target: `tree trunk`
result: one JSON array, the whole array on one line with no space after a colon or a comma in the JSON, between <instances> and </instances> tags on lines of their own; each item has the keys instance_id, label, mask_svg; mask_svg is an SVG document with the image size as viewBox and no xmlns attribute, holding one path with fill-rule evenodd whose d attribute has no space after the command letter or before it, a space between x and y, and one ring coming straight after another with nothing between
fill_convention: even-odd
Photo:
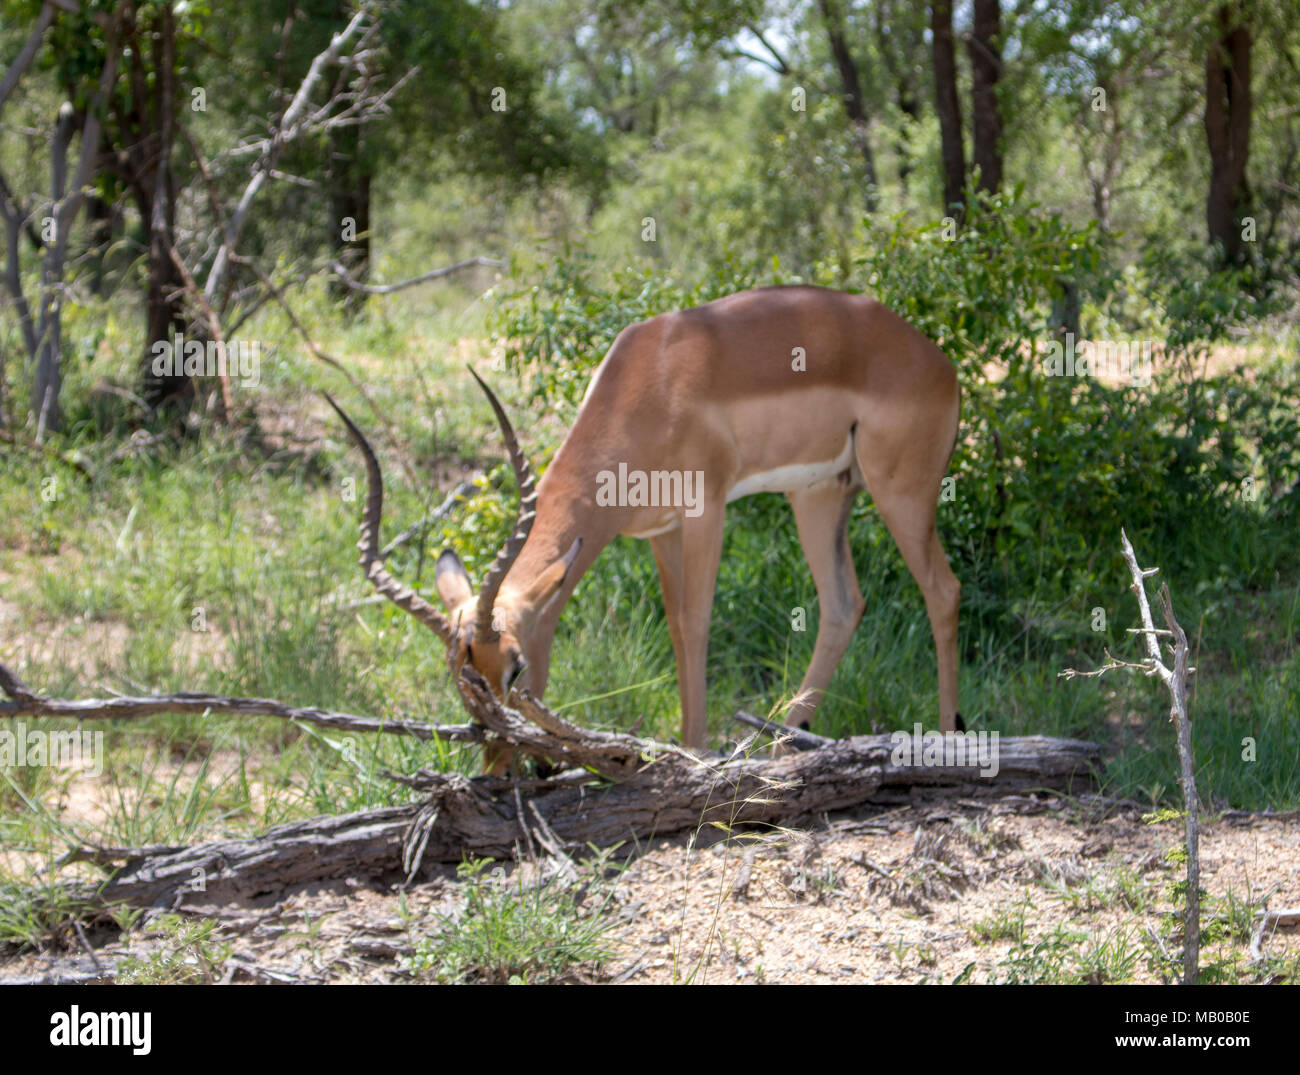
<instances>
[{"instance_id":1,"label":"tree trunk","mask_svg":"<svg viewBox=\"0 0 1300 1075\"><path fill-rule=\"evenodd\" d=\"M920 119L920 103L912 87L901 81L898 86L897 101L900 111L907 118L900 126L899 133L895 143L898 156L898 174L900 185L904 194L908 191L910 178L914 168L912 145L912 131Z\"/></svg>"},{"instance_id":2,"label":"tree trunk","mask_svg":"<svg viewBox=\"0 0 1300 1075\"><path fill-rule=\"evenodd\" d=\"M372 170L360 127L350 126L330 131L329 194L330 198L329 241L337 248L337 258L353 280L363 283L367 281L371 257L370 218ZM330 285L331 293L350 317L361 311L366 298L365 293L350 288L341 280L333 278Z\"/></svg>"},{"instance_id":3,"label":"tree trunk","mask_svg":"<svg viewBox=\"0 0 1300 1075\"><path fill-rule=\"evenodd\" d=\"M1081 296L1078 284L1071 279L1061 278L1057 280L1062 290L1061 295L1052 300L1050 324L1053 334L1063 347L1067 346L1066 337L1071 336L1076 340L1080 338L1081 304Z\"/></svg>"},{"instance_id":4,"label":"tree trunk","mask_svg":"<svg viewBox=\"0 0 1300 1075\"><path fill-rule=\"evenodd\" d=\"M1240 220L1247 212L1249 197L1246 175L1249 150L1252 103L1250 63L1251 59L1252 33L1243 4L1234 3L1221 6L1218 12L1218 32L1207 48L1205 125L1210 161L1210 178L1206 207L1208 242L1220 246L1224 262L1238 265L1245 259Z\"/></svg>"},{"instance_id":5,"label":"tree trunk","mask_svg":"<svg viewBox=\"0 0 1300 1075\"><path fill-rule=\"evenodd\" d=\"M941 152L944 183L944 211L949 212L963 203L965 182L965 161L952 24L952 0L934 0L931 6L932 47L936 103L941 139Z\"/></svg>"},{"instance_id":6,"label":"tree trunk","mask_svg":"<svg viewBox=\"0 0 1300 1075\"><path fill-rule=\"evenodd\" d=\"M54 208L54 235L48 243L42 267L36 350L34 360L32 411L36 418L37 441L42 441L46 432L59 432L62 423L60 406L62 341L61 330L64 266L67 238L76 214L64 212L65 203L76 197L75 189L70 195L67 189L67 157L70 143L77 125L72 105L65 103L60 109L51 140L51 198ZM83 147L83 155L94 150Z\"/></svg>"},{"instance_id":7,"label":"tree trunk","mask_svg":"<svg viewBox=\"0 0 1300 1075\"><path fill-rule=\"evenodd\" d=\"M878 204L877 176L869 134L869 123L862 91L858 66L848 46L845 34L843 13L836 0L818 0L831 53L839 77L842 102L853 131L854 139L863 158L866 190L864 200L869 211L874 211Z\"/></svg>"},{"instance_id":8,"label":"tree trunk","mask_svg":"<svg viewBox=\"0 0 1300 1075\"><path fill-rule=\"evenodd\" d=\"M894 89L896 105L904 118L898 126L894 142L897 159L897 172L904 197L907 193L911 175L914 170L912 140L915 124L919 121L921 108L916 82L920 67L915 61L922 47L922 29L913 12L882 1L873 6L874 27L878 50Z\"/></svg>"},{"instance_id":9,"label":"tree trunk","mask_svg":"<svg viewBox=\"0 0 1300 1075\"><path fill-rule=\"evenodd\" d=\"M104 293L108 254L112 243L115 229L119 222L114 206L94 194L87 198L87 213L90 229L85 252L88 263L89 289L93 295L102 297Z\"/></svg>"},{"instance_id":10,"label":"tree trunk","mask_svg":"<svg viewBox=\"0 0 1300 1075\"><path fill-rule=\"evenodd\" d=\"M61 428L61 411L59 401L61 386L61 301L56 297L48 310L46 329L38 346L33 386L32 408L37 420L37 441L42 441L46 432L58 432Z\"/></svg>"},{"instance_id":11,"label":"tree trunk","mask_svg":"<svg viewBox=\"0 0 1300 1075\"><path fill-rule=\"evenodd\" d=\"M973 30L968 45L972 71L973 164L979 173L978 190L993 193L1001 186L1003 166L1001 141L1002 129L996 87L1001 72L1000 11L999 0L974 0Z\"/></svg>"},{"instance_id":12,"label":"tree trunk","mask_svg":"<svg viewBox=\"0 0 1300 1075\"><path fill-rule=\"evenodd\" d=\"M152 406L184 397L190 387L191 379L180 370L181 355L175 355L177 365L170 370L155 372L153 346L160 341L172 344L178 334L183 335L187 344L192 341L205 342L206 335L199 326L189 325L184 306L183 280L170 258L171 224L168 220L164 232L151 235L147 260L146 321L146 351L142 360L142 397Z\"/></svg>"},{"instance_id":13,"label":"tree trunk","mask_svg":"<svg viewBox=\"0 0 1300 1075\"><path fill-rule=\"evenodd\" d=\"M171 344L178 333L186 334L186 342L203 342L204 332L186 324L184 280L172 257L175 244L175 177L172 162L172 149L175 136L175 23L170 5L161 6L152 33L155 91L151 112L154 127L149 132L150 142L158 146L151 175L136 186L140 194L149 193L140 203L142 220L147 222L146 350L142 360L142 397L153 406L183 396L191 389L191 379L181 369L182 354L174 355L175 365L160 372L155 367L154 344L161 342ZM143 102L136 117L142 129L148 120Z\"/></svg>"},{"instance_id":14,"label":"tree trunk","mask_svg":"<svg viewBox=\"0 0 1300 1075\"><path fill-rule=\"evenodd\" d=\"M84 192L91 179L94 163L98 158L102 129L100 115L107 102L117 73L117 43L118 12L106 30L106 59L81 123L81 148L75 169L69 182L67 154L73 133L78 125L76 113L70 101L61 106L51 139L51 195L53 235L46 248L42 262L40 291L35 317L23 298L16 246L20 217L6 190L3 195L7 220L11 222L6 274L34 364L32 408L37 420L37 439L60 428L59 391L61 383L61 318L68 239L84 200ZM19 64L6 77L11 89L16 83L15 69L21 73ZM0 91L0 104L7 93Z\"/></svg>"}]
</instances>

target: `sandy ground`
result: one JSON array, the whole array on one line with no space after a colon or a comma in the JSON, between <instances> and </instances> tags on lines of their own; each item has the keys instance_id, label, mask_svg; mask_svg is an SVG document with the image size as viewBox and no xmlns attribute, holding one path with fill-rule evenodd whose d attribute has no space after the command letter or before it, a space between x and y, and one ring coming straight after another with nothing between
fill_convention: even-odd
<instances>
[{"instance_id":1,"label":"sandy ground","mask_svg":"<svg viewBox=\"0 0 1300 1075\"><path fill-rule=\"evenodd\" d=\"M1102 818L1094 807L1015 797L998 802L910 806L747 842L735 840L700 849L684 839L659 841L585 891L584 910L610 916L613 957L603 965L575 967L566 980L629 983L865 983L982 982L1047 973L1070 980L1158 982L1168 975L1154 955L1162 948L1177 957L1180 929L1168 891L1181 872L1164 855L1179 839L1178 823L1144 824L1136 807L1123 807ZM405 890L344 881L299 890L265 906L208 907L191 920L213 924L209 948L225 947L211 980L270 982L410 982L409 959L416 946L464 906L464 885L449 868L441 877ZM1275 909L1300 907L1300 821L1293 816L1215 819L1202 833L1203 927L1223 915L1227 897ZM109 978L123 958L168 960L192 975L196 970L195 948L179 945L146 916L125 936L109 928L66 937L45 952L0 950L0 979ZM1240 934L1203 950L1202 967L1225 958L1237 961L1234 980L1276 980L1278 964L1251 970L1249 937ZM1290 975L1300 954L1300 933L1281 929L1262 938L1263 955L1290 959ZM522 878L502 869L499 883L517 886Z\"/></svg>"},{"instance_id":2,"label":"sandy ground","mask_svg":"<svg viewBox=\"0 0 1300 1075\"><path fill-rule=\"evenodd\" d=\"M665 848L636 862L626 881L648 908L623 935L636 951L624 978L635 981L904 983L953 980L965 971L972 982L1004 977L1013 939L983 940L996 924L1024 917L1023 944L1031 946L1060 925L1079 936L1071 942L1085 951L1126 936L1131 947L1141 948L1141 930L1157 926L1172 906L1165 891L1179 870L1165 861L1164 852L1178 841L1174 825L1146 826L1134 812L1092 824L1071 816L1034 816L939 807L878 817L805 839L797 838L755 854L746 879L744 851L721 847L693 854ZM1221 822L1201 838L1202 887L1213 895L1257 899L1271 891L1273 907L1300 904L1300 823L1268 820L1245 825ZM1144 914L1130 907L1118 882L1127 877L1150 903ZM1130 980L1157 982L1160 978L1139 964Z\"/></svg>"}]
</instances>

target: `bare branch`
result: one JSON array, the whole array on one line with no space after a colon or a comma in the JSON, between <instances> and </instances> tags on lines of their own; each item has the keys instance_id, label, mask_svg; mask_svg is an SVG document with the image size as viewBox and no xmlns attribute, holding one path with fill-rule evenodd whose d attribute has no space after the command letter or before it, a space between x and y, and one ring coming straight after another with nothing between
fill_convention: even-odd
<instances>
[{"instance_id":1,"label":"bare branch","mask_svg":"<svg viewBox=\"0 0 1300 1075\"><path fill-rule=\"evenodd\" d=\"M301 707L270 699L226 696L199 692L181 692L164 695L73 700L52 699L34 694L10 669L0 663L0 688L14 700L0 703L0 718L39 717L61 717L81 720L134 718L158 714L176 714L252 716L271 716L343 731L365 733L376 732L406 736L418 739L477 743L483 740L482 729L472 724L436 725L413 721L385 720L337 712L315 707Z\"/></svg>"},{"instance_id":2,"label":"bare branch","mask_svg":"<svg viewBox=\"0 0 1300 1075\"><path fill-rule=\"evenodd\" d=\"M1262 944L1266 933L1271 934L1280 928L1294 928L1300 925L1300 907L1273 911L1267 910L1259 912L1256 917L1256 923L1250 942L1250 950L1253 964L1263 962Z\"/></svg>"},{"instance_id":3,"label":"bare branch","mask_svg":"<svg viewBox=\"0 0 1300 1075\"><path fill-rule=\"evenodd\" d=\"M1163 665L1155 634L1155 628L1150 607L1142 580L1159 570L1155 568L1145 572L1138 565L1133 548L1123 528L1121 533L1123 553L1133 579L1132 589L1138 599L1140 616L1147 650L1153 666L1164 682L1168 683L1171 675L1170 671Z\"/></svg>"},{"instance_id":4,"label":"bare branch","mask_svg":"<svg viewBox=\"0 0 1300 1075\"><path fill-rule=\"evenodd\" d=\"M346 48L362 29L367 12L364 7L357 11L345 28L333 36L329 45L314 58L298 90L264 149L226 227L222 242L209 273L204 292L209 303L215 302L225 282L230 262L241 237L254 201L270 176L270 171L281 148L299 133L299 121L307 109L312 95L328 67L338 61Z\"/></svg>"},{"instance_id":5,"label":"bare branch","mask_svg":"<svg viewBox=\"0 0 1300 1075\"><path fill-rule=\"evenodd\" d=\"M800 728L793 728L749 713L743 710L737 710L732 719L760 730L768 735L789 740L791 746L798 750L806 750L819 749L830 744L834 741Z\"/></svg>"},{"instance_id":6,"label":"bare branch","mask_svg":"<svg viewBox=\"0 0 1300 1075\"><path fill-rule=\"evenodd\" d=\"M738 50L741 55L763 64L779 74L786 75L794 74L794 70L789 62L768 39L758 27L749 23L745 28L757 39L772 59L768 61L762 58L742 50Z\"/></svg>"},{"instance_id":7,"label":"bare branch","mask_svg":"<svg viewBox=\"0 0 1300 1075\"><path fill-rule=\"evenodd\" d=\"M1175 619L1168 587L1164 585L1159 594L1164 619L1174 637L1174 668L1167 681L1172 698L1171 719L1175 725L1184 799L1185 835L1188 856L1186 906L1185 911L1184 984L1195 984L1199 976L1199 949L1200 937L1199 914L1199 801L1195 780L1195 763L1192 748L1186 684L1189 648L1185 632Z\"/></svg>"},{"instance_id":8,"label":"bare branch","mask_svg":"<svg viewBox=\"0 0 1300 1075\"><path fill-rule=\"evenodd\" d=\"M398 548L408 543L449 514L457 504L462 503L475 491L476 486L469 482L462 482L452 491L436 509L410 526L380 550L380 558L386 558Z\"/></svg>"},{"instance_id":9,"label":"bare branch","mask_svg":"<svg viewBox=\"0 0 1300 1075\"><path fill-rule=\"evenodd\" d=\"M36 22L15 59L0 81L0 111L2 111L9 98L27 71L39 50L43 38L55 15L55 4L50 0L46 0L38 14Z\"/></svg>"},{"instance_id":10,"label":"bare branch","mask_svg":"<svg viewBox=\"0 0 1300 1075\"><path fill-rule=\"evenodd\" d=\"M225 351L225 338L222 332L219 319L173 244L169 244L168 253L173 264L181 276L186 292L200 309L214 341ZM233 419L234 409L229 375L223 365L219 374L223 408L226 421Z\"/></svg>"},{"instance_id":11,"label":"bare branch","mask_svg":"<svg viewBox=\"0 0 1300 1075\"><path fill-rule=\"evenodd\" d=\"M478 256L447 267L433 270L407 280L387 285L372 285L360 283L352 278L342 264L336 260L331 262L329 266L332 271L351 290L366 294L383 295L393 293L476 266L504 267L505 263L501 260Z\"/></svg>"},{"instance_id":12,"label":"bare branch","mask_svg":"<svg viewBox=\"0 0 1300 1075\"><path fill-rule=\"evenodd\" d=\"M1063 678L1094 677L1116 668L1136 668L1148 675L1159 675L1169 691L1172 699L1170 719L1174 723L1184 799L1185 839L1187 855L1187 885L1184 923L1183 984L1195 984L1199 976L1199 800L1195 782L1195 762L1192 748L1186 681L1191 669L1188 663L1189 646L1185 633L1175 618L1167 585L1162 585L1159 596L1166 629L1156 629L1143 580L1157 574L1158 568L1141 569L1126 533L1121 530L1123 552L1132 580L1132 588L1138 599L1142 628L1130 630L1144 639L1148 657L1139 663L1118 660L1106 652L1108 663L1093 672L1079 672L1071 668L1059 674ZM1174 666L1171 670L1161 659L1158 637L1172 637Z\"/></svg>"}]
</instances>

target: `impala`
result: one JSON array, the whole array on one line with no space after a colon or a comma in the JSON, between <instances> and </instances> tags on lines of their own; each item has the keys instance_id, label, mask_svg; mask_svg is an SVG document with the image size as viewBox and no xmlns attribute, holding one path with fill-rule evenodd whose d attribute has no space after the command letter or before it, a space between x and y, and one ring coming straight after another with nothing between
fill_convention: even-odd
<instances>
[{"instance_id":1,"label":"impala","mask_svg":"<svg viewBox=\"0 0 1300 1075\"><path fill-rule=\"evenodd\" d=\"M621 332L593 376L572 428L537 484L498 398L475 373L498 419L520 489L517 523L476 594L458 556L448 549L439 557L434 578L446 615L391 577L378 554L383 481L373 452L358 428L335 406L366 460L369 494L361 528L362 569L379 591L433 629L448 646L454 670L473 665L502 701L515 686L543 695L559 615L582 575L615 535L646 538L653 549L676 660L685 746L703 749L706 739L706 658L713 598L723 539L725 504L756 492L782 492L788 496L819 599L819 627L812 658L786 722L806 729L865 610L848 541L849 511L858 492L867 489L923 595L936 648L941 731L958 728L957 635L960 590L936 534L936 506L959 426L959 389L953 366L938 347L910 324L870 297L805 286L756 289L632 325Z\"/></svg>"}]
</instances>

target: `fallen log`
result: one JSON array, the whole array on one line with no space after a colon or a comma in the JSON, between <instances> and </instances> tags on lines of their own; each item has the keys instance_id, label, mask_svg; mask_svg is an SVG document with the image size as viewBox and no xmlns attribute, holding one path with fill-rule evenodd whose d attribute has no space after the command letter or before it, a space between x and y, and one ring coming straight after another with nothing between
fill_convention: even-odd
<instances>
[{"instance_id":1,"label":"fallen log","mask_svg":"<svg viewBox=\"0 0 1300 1075\"><path fill-rule=\"evenodd\" d=\"M912 736L898 733L829 740L806 736L806 750L770 758L753 735L729 755L698 755L676 746L621 733L590 730L569 723L525 692L510 696L515 708L499 703L477 672L467 668L456 681L463 703L477 723L465 738L495 737L524 753L560 763L565 770L553 777L520 780L429 771L395 777L423 796L412 803L279 825L256 837L218 840L183 848L73 848L64 861L121 862L102 883L73 882L69 895L88 907L204 905L271 898L296 886L342 878L379 881L416 880L441 865L477 858L509 859L537 845L556 855L709 829L733 831L746 826L788 826L835 811L941 789L966 797L1044 789L1077 792L1089 789L1100 763L1101 747L1082 741L1041 737ZM67 703L40 697L0 664L0 686L14 701L0 705L0 715L99 716L166 711L161 698ZM394 731L393 724L255 699L257 712L300 718L306 711L351 730ZM190 712L217 696L167 696ZM208 711L246 713L253 707L240 705Z\"/></svg>"},{"instance_id":2,"label":"fallen log","mask_svg":"<svg viewBox=\"0 0 1300 1075\"><path fill-rule=\"evenodd\" d=\"M888 789L946 788L964 796L1048 788L1075 792L1087 788L1101 751L1094 743L1038 737L1000 739L998 775L984 778L974 766L896 765L890 735L875 735L835 741L831 746L774 759L741 757L719 763L675 755L658 759L626 780L597 786L560 781L554 789L534 791L518 800L504 792L510 781L429 772L421 785L428 797L422 802L280 825L255 838L218 841L130 860L102 885L82 887L78 897L96 905L170 906L255 900L302 884L345 877L372 880L417 879L435 866L479 857L512 859L528 833L547 833L544 843L572 852L716 827L731 830L754 824L786 825L831 811L870 804Z\"/></svg>"}]
</instances>

